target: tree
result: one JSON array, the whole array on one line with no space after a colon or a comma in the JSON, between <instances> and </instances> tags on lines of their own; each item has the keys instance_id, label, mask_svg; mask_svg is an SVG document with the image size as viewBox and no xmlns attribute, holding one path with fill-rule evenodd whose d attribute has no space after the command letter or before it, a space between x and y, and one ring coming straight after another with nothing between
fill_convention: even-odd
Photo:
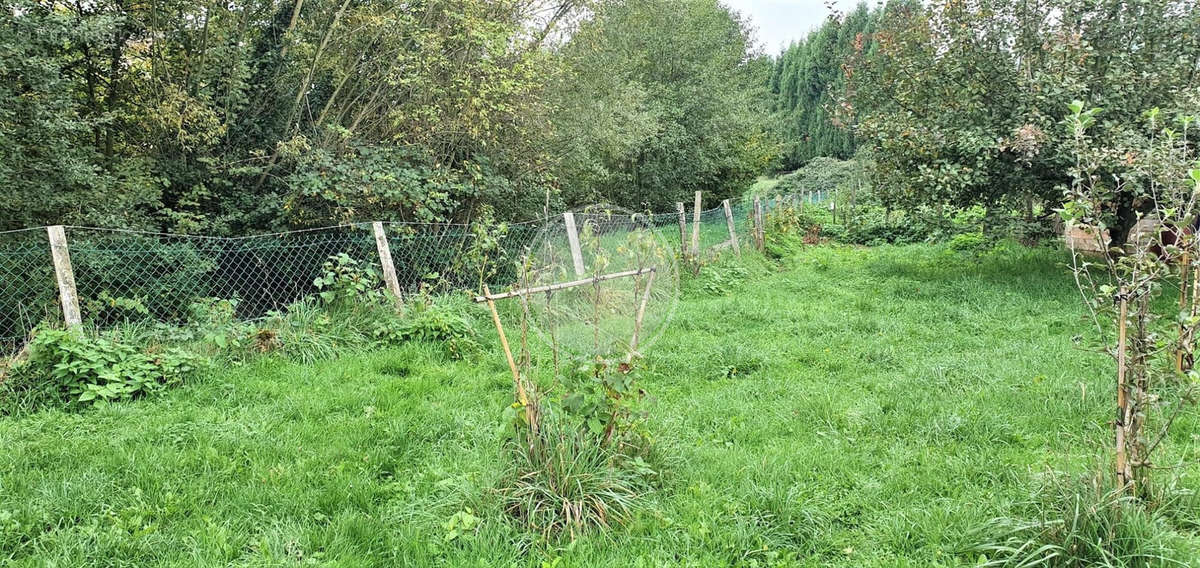
<instances>
[{"instance_id":1,"label":"tree","mask_svg":"<svg viewBox=\"0 0 1200 568\"><path fill-rule=\"evenodd\" d=\"M755 53L749 28L742 18L714 0L615 0L596 3L592 17L582 23L561 52L567 72L555 86L553 125L565 199L573 203L605 201L632 208L671 209L675 201L687 201L697 189L716 201L740 193L751 179L764 170L775 149L766 131L765 88L768 70L766 60Z\"/></svg>"},{"instance_id":2,"label":"tree","mask_svg":"<svg viewBox=\"0 0 1200 568\"><path fill-rule=\"evenodd\" d=\"M71 74L77 72L78 62L73 56L74 46L90 44L102 45L118 23L112 19L99 20L86 27L77 26L70 16L41 3L15 1L0 10L0 231L55 222L124 222L133 220L122 212L157 202L158 193L150 189L139 191L119 191L119 173L102 167L102 157L92 143L94 134L103 129L103 117L87 115L79 110Z\"/></svg>"},{"instance_id":3,"label":"tree","mask_svg":"<svg viewBox=\"0 0 1200 568\"><path fill-rule=\"evenodd\" d=\"M871 47L855 51L846 66L845 108L856 124L859 139L869 141L877 162L874 178L882 193L894 204L943 204L1017 207L1035 199L1054 204L1069 181L1070 155L1064 130L1059 127L1064 101L1085 98L1111 111L1095 129L1101 139L1120 137L1125 126L1138 123L1140 109L1167 106L1178 91L1194 83L1200 53L1200 40L1194 32L1200 24L1200 6L1181 0L1102 1L1048 0L1029 2L943 0L925 4L889 4L884 10ZM1128 192L1114 201L1123 221L1114 227L1114 240L1122 242L1135 219L1136 205Z\"/></svg>"},{"instance_id":4,"label":"tree","mask_svg":"<svg viewBox=\"0 0 1200 568\"><path fill-rule=\"evenodd\" d=\"M841 123L834 109L836 97L844 88L843 62L857 49L870 40L874 17L865 4L861 4L843 17L834 14L818 29L799 42L794 43L775 60L770 85L773 100L772 107L781 137L785 142L780 165L785 170L799 168L815 157L822 156L846 159L854 154L855 144L852 130Z\"/></svg>"}]
</instances>

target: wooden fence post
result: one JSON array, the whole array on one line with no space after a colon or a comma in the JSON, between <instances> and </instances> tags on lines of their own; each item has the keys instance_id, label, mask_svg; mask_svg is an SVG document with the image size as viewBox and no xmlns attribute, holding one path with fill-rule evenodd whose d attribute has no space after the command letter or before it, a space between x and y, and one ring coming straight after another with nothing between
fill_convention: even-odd
<instances>
[{"instance_id":1,"label":"wooden fence post","mask_svg":"<svg viewBox=\"0 0 1200 568\"><path fill-rule=\"evenodd\" d=\"M765 239L765 233L763 225L763 210L761 200L757 195L754 199L754 230L756 247L760 250L764 249Z\"/></svg>"},{"instance_id":2,"label":"wooden fence post","mask_svg":"<svg viewBox=\"0 0 1200 568\"><path fill-rule=\"evenodd\" d=\"M373 227L374 237L376 242L378 254L382 269L384 281L388 289L398 303L402 302L403 298L389 244L384 226L382 222L374 222Z\"/></svg>"},{"instance_id":3,"label":"wooden fence post","mask_svg":"<svg viewBox=\"0 0 1200 568\"><path fill-rule=\"evenodd\" d=\"M574 269L576 275L583 275L585 270L578 233L573 212L565 212L563 215L567 233Z\"/></svg>"},{"instance_id":4,"label":"wooden fence post","mask_svg":"<svg viewBox=\"0 0 1200 568\"><path fill-rule=\"evenodd\" d=\"M686 213L684 204L681 202L677 202L676 207L678 215L678 220L680 232L680 252L681 258L687 257L689 254L686 235Z\"/></svg>"},{"instance_id":5,"label":"wooden fence post","mask_svg":"<svg viewBox=\"0 0 1200 568\"><path fill-rule=\"evenodd\" d=\"M77 291L64 228L60 225L47 227L53 261L65 323L69 326L79 326L82 322Z\"/></svg>"},{"instance_id":6,"label":"wooden fence post","mask_svg":"<svg viewBox=\"0 0 1200 568\"><path fill-rule=\"evenodd\" d=\"M726 219L728 231L730 236L730 241L736 255L740 257L740 248L735 230L734 221L729 199L726 199L722 202Z\"/></svg>"},{"instance_id":7,"label":"wooden fence post","mask_svg":"<svg viewBox=\"0 0 1200 568\"><path fill-rule=\"evenodd\" d=\"M694 200L694 210L693 217L692 238L691 247L693 256L699 259L699 241L700 223L702 199L702 192L696 190Z\"/></svg>"}]
</instances>

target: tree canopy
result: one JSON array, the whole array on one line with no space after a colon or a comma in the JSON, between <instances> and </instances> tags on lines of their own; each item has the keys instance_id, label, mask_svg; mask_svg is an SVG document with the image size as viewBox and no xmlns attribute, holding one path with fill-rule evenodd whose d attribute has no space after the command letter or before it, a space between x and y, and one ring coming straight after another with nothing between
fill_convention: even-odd
<instances>
[{"instance_id":1,"label":"tree canopy","mask_svg":"<svg viewBox=\"0 0 1200 568\"><path fill-rule=\"evenodd\" d=\"M1069 179L1068 133L1062 122L1069 101L1078 99L1106 109L1094 135L1103 138L1121 138L1142 122L1140 114L1153 107L1176 108L1186 92L1195 91L1200 51L1200 6L1183 0L1134 0L1009 2L1001 0L943 1L891 4L882 10L871 45L855 50L846 61L842 108L860 141L873 151L876 185L893 203L914 204L996 205L1034 199L1057 204ZM1117 198L1117 206L1126 212L1124 227L1114 236L1120 240L1133 219L1134 204L1128 195Z\"/></svg>"},{"instance_id":2,"label":"tree canopy","mask_svg":"<svg viewBox=\"0 0 1200 568\"><path fill-rule=\"evenodd\" d=\"M760 171L774 147L766 136L760 67L751 34L741 19L712 0L441 0L360 2L349 0L252 0L242 3L104 0L80 3L4 0L0 17L0 230L58 222L222 234L376 219L430 221L467 219L487 206L503 219L539 216L549 196L555 207L599 197L626 205L667 202L694 188L726 194Z\"/></svg>"}]
</instances>

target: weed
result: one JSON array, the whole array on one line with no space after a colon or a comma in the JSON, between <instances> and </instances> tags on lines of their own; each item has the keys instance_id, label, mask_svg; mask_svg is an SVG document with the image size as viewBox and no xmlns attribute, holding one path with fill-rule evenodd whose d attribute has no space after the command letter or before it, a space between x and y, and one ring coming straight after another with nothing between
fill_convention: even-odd
<instances>
[{"instance_id":1,"label":"weed","mask_svg":"<svg viewBox=\"0 0 1200 568\"><path fill-rule=\"evenodd\" d=\"M203 364L200 358L177 349L168 349L152 352L101 336L88 334L79 329L62 330L42 329L36 332L30 345L29 358L12 369L11 376L3 385L10 396L33 402L60 403L71 405L96 404L131 399L157 393L168 387L179 384L199 370Z\"/></svg>"},{"instance_id":2,"label":"weed","mask_svg":"<svg viewBox=\"0 0 1200 568\"><path fill-rule=\"evenodd\" d=\"M512 465L502 481L500 493L504 509L531 529L548 536L567 532L571 539L595 529L606 528L629 519L639 495L649 489L648 479L655 474L643 460L623 454L619 445L603 445L596 443L597 437L594 432L584 429L552 412L541 414L540 427L535 434L523 429L523 434L509 441L506 446Z\"/></svg>"}]
</instances>

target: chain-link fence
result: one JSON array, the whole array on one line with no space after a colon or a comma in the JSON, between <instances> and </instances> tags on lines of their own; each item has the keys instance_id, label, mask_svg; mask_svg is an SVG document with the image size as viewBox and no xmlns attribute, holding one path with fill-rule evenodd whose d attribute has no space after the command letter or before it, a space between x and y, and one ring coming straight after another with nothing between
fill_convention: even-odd
<instances>
[{"instance_id":1,"label":"chain-link fence","mask_svg":"<svg viewBox=\"0 0 1200 568\"><path fill-rule=\"evenodd\" d=\"M382 273L373 223L358 224L243 237L214 237L67 226L65 232L82 319L90 325L102 327L134 319L174 323L187 321L195 304L206 299L235 299L237 318L256 319L317 292L313 281L324 272L323 266L332 256L344 254ZM423 286L439 290L478 290L482 282L497 290L516 281L516 262L545 227L558 226L539 221L493 225L382 223L400 289L408 293ZM59 323L64 319L46 227L0 233L0 355L15 351L39 322ZM724 206L701 211L698 238L701 254L716 254L729 247L730 236ZM693 212L689 207L682 237L678 212L647 215L644 221L661 231L671 245L691 244ZM753 201L740 200L730 205L735 232L742 250L753 249ZM579 231L600 227L607 233L620 233L626 225L609 219L601 223L585 216L575 220ZM777 206L774 199L764 199L764 211Z\"/></svg>"}]
</instances>

